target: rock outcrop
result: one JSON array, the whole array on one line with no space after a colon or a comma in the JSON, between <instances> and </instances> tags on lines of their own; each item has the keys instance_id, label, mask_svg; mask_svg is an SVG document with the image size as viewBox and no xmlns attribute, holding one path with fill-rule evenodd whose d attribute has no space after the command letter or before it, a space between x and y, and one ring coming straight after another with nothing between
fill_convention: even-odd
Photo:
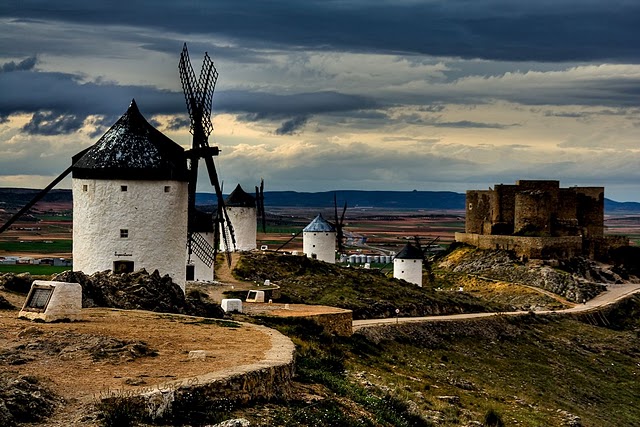
<instances>
[{"instance_id":1,"label":"rock outcrop","mask_svg":"<svg viewBox=\"0 0 640 427\"><path fill-rule=\"evenodd\" d=\"M137 309L160 312L194 315L198 316L220 318L224 317L224 313L219 305L205 301L201 293L191 294L185 296L180 287L172 281L170 275L160 276L157 270L150 274L143 269L133 273L120 273L116 274L109 271L97 272L90 276L81 272L67 271L54 276L51 280L78 283L82 286L83 294L83 307L108 307L124 309Z\"/></svg>"},{"instance_id":2,"label":"rock outcrop","mask_svg":"<svg viewBox=\"0 0 640 427\"><path fill-rule=\"evenodd\" d=\"M30 376L21 376L15 373L9 372L4 372L0 374L0 425L8 427L16 426L20 423L31 423L38 422L50 416L54 411L60 400L49 390L46 387L42 386L37 378Z\"/></svg>"},{"instance_id":3,"label":"rock outcrop","mask_svg":"<svg viewBox=\"0 0 640 427\"><path fill-rule=\"evenodd\" d=\"M568 300L579 303L593 298L605 290L605 283L621 283L623 278L605 266L583 258L574 258L567 260L521 262L507 251L497 250L483 250L465 247L459 247L440 261L439 267L458 273L465 273L485 278L535 286L562 296Z\"/></svg>"}]
</instances>

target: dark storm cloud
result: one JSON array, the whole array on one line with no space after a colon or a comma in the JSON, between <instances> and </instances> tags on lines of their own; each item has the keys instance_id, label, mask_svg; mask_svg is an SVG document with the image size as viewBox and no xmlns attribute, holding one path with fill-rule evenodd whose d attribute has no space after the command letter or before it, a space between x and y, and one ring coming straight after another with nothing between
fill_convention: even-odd
<instances>
[{"instance_id":1,"label":"dark storm cloud","mask_svg":"<svg viewBox=\"0 0 640 427\"><path fill-rule=\"evenodd\" d=\"M640 2L621 0L604 1L564 0L543 0L536 2L514 2L509 0L400 2L394 1L373 2L361 0L346 2L331 2L316 0L301 2L278 0L268 2L253 0L241 3L230 0L218 0L214 2L159 0L150 5L143 2L89 2L77 0L58 0L54 9L49 0L13 0L0 7L0 16L18 19L49 19L87 24L146 26L188 34L211 34L236 40L249 39L256 45L356 51L401 52L453 57L524 61L588 61L597 60L638 62L640 58L638 29L640 12Z\"/></svg>"},{"instance_id":2,"label":"dark storm cloud","mask_svg":"<svg viewBox=\"0 0 640 427\"><path fill-rule=\"evenodd\" d=\"M305 116L298 116L286 121L282 123L280 127L275 130L275 135L291 135L295 133L300 129L308 122L309 118Z\"/></svg>"},{"instance_id":3,"label":"dark storm cloud","mask_svg":"<svg viewBox=\"0 0 640 427\"><path fill-rule=\"evenodd\" d=\"M71 74L47 72L16 71L8 73L0 73L0 109L0 115L22 112L49 111L59 114L73 114L83 117L94 114L111 115L118 115L125 112L132 98L135 97L144 115L159 114L169 114L184 111L182 94L145 86L121 86L114 83L95 84L81 82L78 77Z\"/></svg>"},{"instance_id":4,"label":"dark storm cloud","mask_svg":"<svg viewBox=\"0 0 640 427\"><path fill-rule=\"evenodd\" d=\"M98 132L115 121L126 109L132 98L135 98L142 113L149 119L156 114L176 114L181 116L173 119L167 124L167 129L174 130L190 125L184 115L186 111L183 94L159 89L148 86L120 86L114 83L82 83L76 75L61 73L25 71L16 71L9 73L0 73L0 92L4 94L0 99L0 116L7 116L13 113L47 112L34 117L24 130L30 133L53 134L57 130L61 133L73 132L78 129L87 117L95 115L101 116L102 120L95 123ZM240 114L248 121L273 120L285 120L275 133L284 135L292 133L301 128L312 114L356 112L362 115L364 110L376 107L376 102L368 97L331 92L321 92L290 94L286 95L238 90L216 92L213 106L214 113L225 112ZM370 118L386 117L373 112Z\"/></svg>"},{"instance_id":5,"label":"dark storm cloud","mask_svg":"<svg viewBox=\"0 0 640 427\"><path fill-rule=\"evenodd\" d=\"M376 108L377 104L374 99L363 96L346 94L330 91L291 94L285 95L262 92L256 92L236 90L231 90L218 93L214 102L216 110L239 113L249 113L248 117L255 120L268 119L289 118L307 114L315 114L333 112L353 111Z\"/></svg>"},{"instance_id":6,"label":"dark storm cloud","mask_svg":"<svg viewBox=\"0 0 640 427\"><path fill-rule=\"evenodd\" d=\"M0 66L0 72L4 73L6 72L21 71L30 70L34 68L38 59L34 56L25 59L19 62L12 61L5 63Z\"/></svg>"},{"instance_id":7,"label":"dark storm cloud","mask_svg":"<svg viewBox=\"0 0 640 427\"><path fill-rule=\"evenodd\" d=\"M83 126L84 118L71 114L67 114L57 115L51 112L36 112L32 117L30 121L22 127L22 130L29 134L36 135L51 135L66 134L74 132L78 130Z\"/></svg>"},{"instance_id":8,"label":"dark storm cloud","mask_svg":"<svg viewBox=\"0 0 640 427\"><path fill-rule=\"evenodd\" d=\"M447 122L438 122L430 123L429 125L434 127L449 128L475 128L498 129L505 129L519 125L515 124L511 124L487 123L462 120L463 121Z\"/></svg>"},{"instance_id":9,"label":"dark storm cloud","mask_svg":"<svg viewBox=\"0 0 640 427\"><path fill-rule=\"evenodd\" d=\"M191 123L189 119L184 117L175 117L170 119L166 126L166 129L174 131L180 129L190 127L190 123Z\"/></svg>"}]
</instances>

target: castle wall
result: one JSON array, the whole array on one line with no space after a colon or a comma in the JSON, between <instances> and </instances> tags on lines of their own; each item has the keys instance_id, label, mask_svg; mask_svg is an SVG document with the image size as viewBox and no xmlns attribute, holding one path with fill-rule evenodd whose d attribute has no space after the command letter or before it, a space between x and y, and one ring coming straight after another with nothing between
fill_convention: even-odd
<instances>
[{"instance_id":1,"label":"castle wall","mask_svg":"<svg viewBox=\"0 0 640 427\"><path fill-rule=\"evenodd\" d=\"M559 191L559 201L556 205L555 210L555 217L552 221L552 234L555 236L576 236L581 234L577 218L577 194L573 188L561 188Z\"/></svg>"},{"instance_id":2,"label":"castle wall","mask_svg":"<svg viewBox=\"0 0 640 427\"><path fill-rule=\"evenodd\" d=\"M537 190L524 190L517 193L515 197L514 234L522 233L524 234L533 233L551 235L551 214L552 210L557 204L557 191L555 194L551 191Z\"/></svg>"},{"instance_id":3,"label":"castle wall","mask_svg":"<svg viewBox=\"0 0 640 427\"><path fill-rule=\"evenodd\" d=\"M495 208L493 209L492 224L491 234L511 235L514 231L515 205L515 200L517 188L515 185L507 185L499 184L494 187L495 201Z\"/></svg>"},{"instance_id":4,"label":"castle wall","mask_svg":"<svg viewBox=\"0 0 640 427\"><path fill-rule=\"evenodd\" d=\"M162 275L167 274L184 290L185 284L186 247L187 239L187 183L178 181L110 180L72 179L74 213L73 238L73 265L75 270L90 274L101 271L114 269L114 261L133 261L135 271L144 268L150 272L157 269Z\"/></svg>"},{"instance_id":5,"label":"castle wall","mask_svg":"<svg viewBox=\"0 0 640 427\"><path fill-rule=\"evenodd\" d=\"M604 234L604 187L574 187L577 197L577 211L578 221L582 229L582 234L586 237L602 237Z\"/></svg>"},{"instance_id":6,"label":"castle wall","mask_svg":"<svg viewBox=\"0 0 640 427\"><path fill-rule=\"evenodd\" d=\"M489 224L489 229L492 216L492 207L494 203L493 191L483 190L470 190L466 192L466 214L465 231L468 233L482 233L486 229L485 224Z\"/></svg>"},{"instance_id":7,"label":"castle wall","mask_svg":"<svg viewBox=\"0 0 640 427\"><path fill-rule=\"evenodd\" d=\"M400 259L396 258L394 261L394 270L393 277L397 279L401 279L419 286L422 287L422 268L423 264L422 260L416 259Z\"/></svg>"},{"instance_id":8,"label":"castle wall","mask_svg":"<svg viewBox=\"0 0 640 427\"><path fill-rule=\"evenodd\" d=\"M336 232L303 232L303 252L310 258L314 258L318 260L333 264L335 263L336 237Z\"/></svg>"}]
</instances>

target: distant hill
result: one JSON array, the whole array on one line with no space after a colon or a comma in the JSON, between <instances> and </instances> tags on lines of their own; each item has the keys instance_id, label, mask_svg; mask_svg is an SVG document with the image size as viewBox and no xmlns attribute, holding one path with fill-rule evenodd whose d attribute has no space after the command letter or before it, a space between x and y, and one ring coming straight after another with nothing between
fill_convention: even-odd
<instances>
[{"instance_id":1,"label":"distant hill","mask_svg":"<svg viewBox=\"0 0 640 427\"><path fill-rule=\"evenodd\" d=\"M334 195L336 193L339 205L343 205L347 200L349 207L362 207L408 209L452 209L461 210L465 208L465 195L460 193L441 191L412 191L408 192L398 191L373 191L340 190L328 192L305 192L283 191L264 192L265 206L282 207L332 207L334 203ZM215 195L208 193L197 193L197 204L216 204Z\"/></svg>"},{"instance_id":2,"label":"distant hill","mask_svg":"<svg viewBox=\"0 0 640 427\"><path fill-rule=\"evenodd\" d=\"M446 191L375 191L353 190L337 190L339 191L317 192L272 191L265 192L265 207L332 207L334 194L336 193L340 207L346 200L351 208L360 207L403 209L465 210L465 194ZM24 205L34 197L39 190L16 188L0 188L0 208L9 209L15 209ZM617 213L640 213L640 203L634 202L621 202L605 199L605 212L610 214ZM55 189L45 196L44 200L50 202L72 202L71 190L61 189ZM216 205L215 193L197 193L196 204L201 205Z\"/></svg>"}]
</instances>

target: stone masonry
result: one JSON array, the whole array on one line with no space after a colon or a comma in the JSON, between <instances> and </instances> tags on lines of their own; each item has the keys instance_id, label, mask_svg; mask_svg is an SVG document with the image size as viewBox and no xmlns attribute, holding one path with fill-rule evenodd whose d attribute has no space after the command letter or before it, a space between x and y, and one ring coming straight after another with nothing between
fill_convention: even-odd
<instances>
[{"instance_id":1,"label":"stone masonry","mask_svg":"<svg viewBox=\"0 0 640 427\"><path fill-rule=\"evenodd\" d=\"M456 233L456 241L466 243L484 249L497 249L512 250L520 257L545 259L552 258L569 258L577 256L584 256L593 259L604 259L612 248L629 245L628 238L620 236L604 236L604 187L580 187L560 188L559 181L545 180L520 180L514 185L499 184L488 190L468 190L466 196L466 214L465 233Z\"/></svg>"}]
</instances>

